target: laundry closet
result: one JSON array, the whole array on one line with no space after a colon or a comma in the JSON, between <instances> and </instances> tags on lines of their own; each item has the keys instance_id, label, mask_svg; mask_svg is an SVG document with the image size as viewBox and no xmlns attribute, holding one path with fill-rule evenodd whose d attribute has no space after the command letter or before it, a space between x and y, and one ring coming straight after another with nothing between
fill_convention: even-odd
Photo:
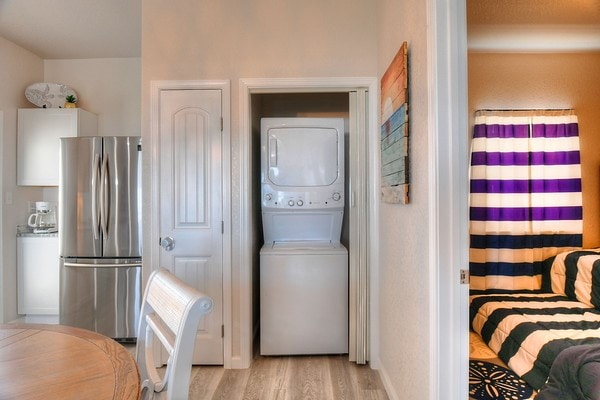
<instances>
[{"instance_id":1,"label":"laundry closet","mask_svg":"<svg viewBox=\"0 0 600 400\"><path fill-rule=\"evenodd\" d=\"M261 93L251 95L252 135L251 146L252 209L254 256L253 293L254 325L260 328L260 352L264 355L321 354L348 354L348 267L349 225L348 221L349 191L349 94L345 92L333 93ZM309 155L310 159L303 162L301 154ZM301 167L296 174L295 164Z\"/></svg>"}]
</instances>

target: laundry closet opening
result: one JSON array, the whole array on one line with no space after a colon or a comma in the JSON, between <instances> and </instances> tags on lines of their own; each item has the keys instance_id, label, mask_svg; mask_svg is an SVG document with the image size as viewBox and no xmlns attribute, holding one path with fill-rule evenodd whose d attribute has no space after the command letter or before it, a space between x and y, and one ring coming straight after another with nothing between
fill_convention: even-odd
<instances>
[{"instance_id":1,"label":"laundry closet opening","mask_svg":"<svg viewBox=\"0 0 600 400\"><path fill-rule=\"evenodd\" d=\"M348 302L348 266L348 253L351 249L349 214L350 188L350 166L352 162L349 156L350 97L348 92L311 93L263 93L251 95L251 168L250 175L252 191L251 215L253 230L253 264L258 267L253 269L253 306L254 324L261 353L267 355L300 354L331 354L348 352ZM341 221L341 233L335 241L340 240L339 249L323 251L311 244L293 245L295 249L303 247L297 255L272 255L264 250L263 209L265 193L261 189L261 177L265 166L261 164L261 121L264 117L280 123L279 118L308 118L312 120L326 118L322 121L341 121L340 129L343 133L341 152L343 181L343 217ZM324 344L311 329L302 326L301 321L294 327L287 328L282 325L289 325L282 314L281 310L286 308L279 303L286 301L298 302L298 298L290 294L294 281L301 285L307 285L306 292L309 297L321 296L312 291L316 283L331 282L324 285L331 293L320 298L324 308L340 296L338 277L345 285L343 294L345 307L343 318L338 320L340 304L335 311L321 315L322 319L334 319L339 326L330 333L331 328L323 329L323 336L330 336L329 341L342 342L342 346L331 344ZM300 257L300 265L312 265L313 273L322 274L313 266L318 263L323 272L322 276L309 278L305 275L296 279L302 268L298 269L295 257ZM275 282L286 284L280 273L282 264L294 271L287 274L289 287L283 291L267 288ZM292 224L303 221L304 216L312 218L310 213L301 215L293 214ZM285 212L306 212L296 205ZM319 136L313 146L325 146ZM302 148L312 148L313 143L302 143ZM303 330L305 339L299 340L297 335ZM316 310L306 309L303 315L309 315ZM278 339L283 336L291 338L287 341ZM315 319L310 319L305 323L314 324ZM332 264L337 269L335 273L331 272ZM297 319L302 320L303 316L298 314ZM344 339L332 339L341 335ZM261 288L261 270L263 274ZM264 301L261 308L261 296ZM323 149L315 148L315 152Z\"/></svg>"}]
</instances>

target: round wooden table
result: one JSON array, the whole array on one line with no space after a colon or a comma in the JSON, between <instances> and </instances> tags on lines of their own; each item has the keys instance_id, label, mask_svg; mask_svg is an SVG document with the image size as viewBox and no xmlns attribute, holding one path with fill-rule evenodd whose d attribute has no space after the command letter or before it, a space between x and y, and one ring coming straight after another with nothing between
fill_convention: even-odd
<instances>
[{"instance_id":1,"label":"round wooden table","mask_svg":"<svg viewBox=\"0 0 600 400\"><path fill-rule=\"evenodd\" d=\"M140 381L138 369L132 356L123 346L111 339L97 333L77 328L59 325L23 324L0 324L0 399L64 399L127 400L140 398Z\"/></svg>"}]
</instances>

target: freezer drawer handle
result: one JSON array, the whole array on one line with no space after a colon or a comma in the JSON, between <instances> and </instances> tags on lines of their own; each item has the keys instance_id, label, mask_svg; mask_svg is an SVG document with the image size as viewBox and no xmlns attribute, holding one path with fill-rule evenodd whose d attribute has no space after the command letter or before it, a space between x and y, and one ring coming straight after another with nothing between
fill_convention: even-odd
<instances>
[{"instance_id":1,"label":"freezer drawer handle","mask_svg":"<svg viewBox=\"0 0 600 400\"><path fill-rule=\"evenodd\" d=\"M77 267L104 268L108 268L131 267L142 267L142 262L126 263L117 263L105 264L83 263L79 263L65 262L63 266L70 267Z\"/></svg>"}]
</instances>

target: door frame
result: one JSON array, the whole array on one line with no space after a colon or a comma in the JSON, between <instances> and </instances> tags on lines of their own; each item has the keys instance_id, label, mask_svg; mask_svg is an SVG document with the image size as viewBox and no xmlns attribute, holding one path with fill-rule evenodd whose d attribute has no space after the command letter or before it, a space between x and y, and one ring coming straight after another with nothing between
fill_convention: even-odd
<instances>
[{"instance_id":1,"label":"door frame","mask_svg":"<svg viewBox=\"0 0 600 400\"><path fill-rule=\"evenodd\" d=\"M5 316L7 314L4 308L5 305L4 294L7 293L7 288L5 288L5 279L4 279L6 267L4 253L5 231L3 223L3 207L8 196L3 189L0 201L0 261L0 285L0 290L2 294L0 297L0 321L5 323ZM4 138L4 111L0 109L0 137ZM3 174L4 170L3 163L0 163L0 187L4 188L4 181ZM3 141L0 141L0 154L3 154ZM16 305L15 307L15 315L16 313ZM15 278L16 276L16 269L15 271Z\"/></svg>"},{"instance_id":2,"label":"door frame","mask_svg":"<svg viewBox=\"0 0 600 400\"><path fill-rule=\"evenodd\" d=\"M368 174L366 191L368 215L368 229L363 238L367 241L368 279L368 293L378 294L378 257L377 246L371 246L378 242L379 226L378 219L379 153L368 149L378 149L378 108L379 89L377 77L348 78L244 78L239 80L239 111L240 115L239 154L239 177L240 187L239 218L240 225L239 238L240 247L238 263L240 270L240 291L239 295L240 329L239 354L232 358L231 368L248 368L252 361L254 333L252 306L253 297L252 278L252 241L253 229L250 213L252 185L249 167L252 159L251 148L252 119L251 108L251 95L267 93L320 93L347 92L365 89L369 91L368 97L367 146L364 153L368 166ZM367 328L369 332L368 339L369 354L378 354L378 296L374 294L367 299L368 309ZM371 367L377 368L378 357L371 357ZM357 294L350 291L351 296Z\"/></svg>"},{"instance_id":3,"label":"door frame","mask_svg":"<svg viewBox=\"0 0 600 400\"><path fill-rule=\"evenodd\" d=\"M451 398L468 399L469 318L468 311L469 284L460 283L461 270L468 270L468 249L469 245L468 224L468 171L469 159L468 136L468 118L467 23L466 0L428 0L428 26L427 41L431 44L428 50L428 76L429 98L428 106L429 126L428 132L430 177L429 182L429 235L430 315L429 399Z\"/></svg>"},{"instance_id":4,"label":"door frame","mask_svg":"<svg viewBox=\"0 0 600 400\"><path fill-rule=\"evenodd\" d=\"M222 131L222 162L221 166L222 182L221 192L222 198L223 238L222 270L223 290L222 298L223 308L223 314L222 318L225 332L224 339L224 363L226 368L228 364L228 354L231 354L231 335L226 333L231 331L232 322L231 317L232 304L231 281L231 163L231 135L230 84L230 80L159 80L151 82L150 100L151 104L150 115L150 144L142 142L143 154L149 154L151 178L150 183L151 203L150 230L150 240L144 240L145 244L152 244L144 254L150 254L150 260L143 259L143 264L147 266L142 269L144 286L154 266L158 266L160 248L158 241L160 234L160 198L159 194L160 160L159 148L160 116L160 92L164 90L220 90L222 95L221 100L221 108L223 124Z\"/></svg>"}]
</instances>

